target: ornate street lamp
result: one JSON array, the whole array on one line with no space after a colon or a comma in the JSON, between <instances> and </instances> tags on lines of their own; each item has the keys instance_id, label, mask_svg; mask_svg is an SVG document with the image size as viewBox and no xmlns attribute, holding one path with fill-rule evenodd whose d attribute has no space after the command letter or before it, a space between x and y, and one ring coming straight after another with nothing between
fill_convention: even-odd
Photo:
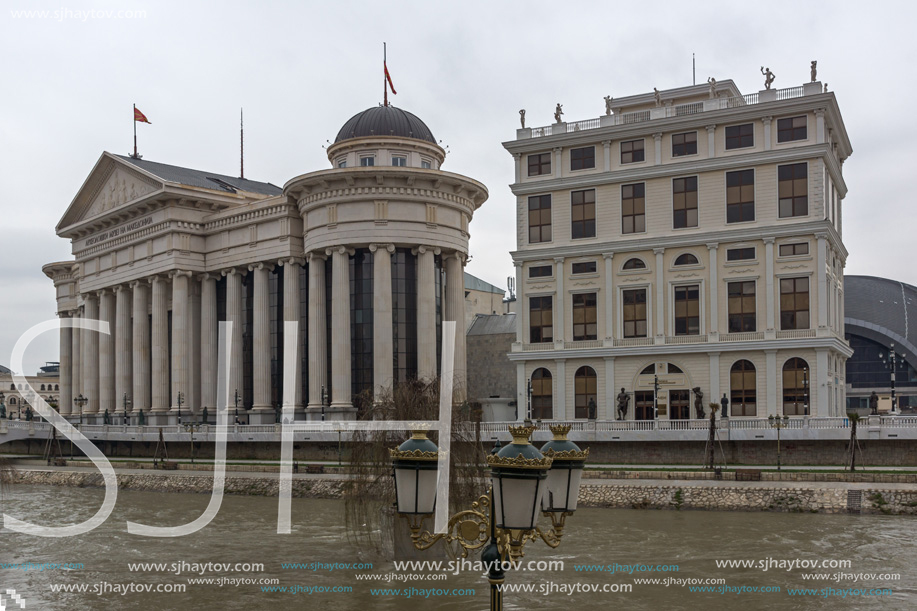
<instances>
[{"instance_id":1,"label":"ornate street lamp","mask_svg":"<svg viewBox=\"0 0 917 611\"><path fill-rule=\"evenodd\" d=\"M520 556L525 537L535 529L538 515L538 510L547 487L546 482L552 460L546 457L528 441L535 429L534 425L509 428L513 439L512 443L501 449L497 454L488 456L487 461L491 469L491 479L493 498L494 521L496 528L508 532L511 547L516 549L511 551L511 556Z\"/></svg>"},{"instance_id":2,"label":"ornate street lamp","mask_svg":"<svg viewBox=\"0 0 917 611\"><path fill-rule=\"evenodd\" d=\"M771 427L777 429L777 470L780 471L781 469L780 434L780 430L787 427L790 419L787 415L781 416L771 415L767 418Z\"/></svg>"},{"instance_id":3,"label":"ornate street lamp","mask_svg":"<svg viewBox=\"0 0 917 611\"><path fill-rule=\"evenodd\" d=\"M74 403L79 409L79 424L82 425L83 408L89 401L89 399L81 394L74 398Z\"/></svg>"},{"instance_id":4,"label":"ornate street lamp","mask_svg":"<svg viewBox=\"0 0 917 611\"><path fill-rule=\"evenodd\" d=\"M390 450L393 467L393 474L395 481L396 509L399 514L418 516L428 515L434 513L437 487L437 462L441 454L436 444L427 438L426 430L413 430L411 438L403 443L395 450Z\"/></svg>"},{"instance_id":5,"label":"ornate street lamp","mask_svg":"<svg viewBox=\"0 0 917 611\"><path fill-rule=\"evenodd\" d=\"M898 415L896 395L896 372L899 361L906 362L903 354L899 353L894 350L894 343L891 343L887 355L880 352L879 355L880 360L890 369L891 375L890 379L891 387L891 408L890 415Z\"/></svg>"},{"instance_id":6,"label":"ornate street lamp","mask_svg":"<svg viewBox=\"0 0 917 611\"><path fill-rule=\"evenodd\" d=\"M321 420L325 422L325 408L327 400L327 393L324 385L322 385L321 390Z\"/></svg>"},{"instance_id":7,"label":"ornate street lamp","mask_svg":"<svg viewBox=\"0 0 917 611\"><path fill-rule=\"evenodd\" d=\"M129 425L128 408L132 403L128 396L126 392L123 395L123 422L125 425Z\"/></svg>"},{"instance_id":8,"label":"ornate street lamp","mask_svg":"<svg viewBox=\"0 0 917 611\"><path fill-rule=\"evenodd\" d=\"M562 534L566 516L572 515L577 507L578 495L584 466L589 450L582 451L573 441L567 440L567 435L571 429L571 425L557 425L549 427L555 438L542 447L541 451L545 457L553 459L547 478L547 490L541 502L542 514L550 517L558 543Z\"/></svg>"},{"instance_id":9,"label":"ornate street lamp","mask_svg":"<svg viewBox=\"0 0 917 611\"><path fill-rule=\"evenodd\" d=\"M178 409L177 420L178 426L180 427L182 423L181 416L181 407L184 400L184 395L180 390L177 394L176 400Z\"/></svg>"}]
</instances>

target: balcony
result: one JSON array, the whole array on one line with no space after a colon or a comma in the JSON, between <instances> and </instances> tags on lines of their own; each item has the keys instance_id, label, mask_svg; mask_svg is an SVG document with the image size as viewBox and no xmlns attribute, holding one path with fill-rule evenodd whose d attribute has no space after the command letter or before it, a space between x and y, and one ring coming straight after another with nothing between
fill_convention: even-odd
<instances>
[{"instance_id":1,"label":"balcony","mask_svg":"<svg viewBox=\"0 0 917 611\"><path fill-rule=\"evenodd\" d=\"M727 109L738 108L765 102L780 101L821 93L821 85L811 83L803 86L753 93L742 96L718 98L684 104L658 107L650 109L612 115L606 115L598 118L568 123L562 123L541 127L517 130L517 139L535 138L590 130L605 127L627 125L674 117L680 117Z\"/></svg>"}]
</instances>

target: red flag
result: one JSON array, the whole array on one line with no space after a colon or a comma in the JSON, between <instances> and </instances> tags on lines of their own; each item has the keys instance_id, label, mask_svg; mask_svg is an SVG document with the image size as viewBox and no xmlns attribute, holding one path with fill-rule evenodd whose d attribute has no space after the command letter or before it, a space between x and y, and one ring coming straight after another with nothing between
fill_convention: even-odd
<instances>
[{"instance_id":1,"label":"red flag","mask_svg":"<svg viewBox=\"0 0 917 611\"><path fill-rule=\"evenodd\" d=\"M151 124L151 123L140 110L135 107L134 110L134 122L142 122L146 123Z\"/></svg>"},{"instance_id":2,"label":"red flag","mask_svg":"<svg viewBox=\"0 0 917 611\"><path fill-rule=\"evenodd\" d=\"M392 80L389 73L387 69L387 66L384 61L384 68L385 76L389 85L391 88L393 94L397 94L397 93L393 85Z\"/></svg>"}]
</instances>

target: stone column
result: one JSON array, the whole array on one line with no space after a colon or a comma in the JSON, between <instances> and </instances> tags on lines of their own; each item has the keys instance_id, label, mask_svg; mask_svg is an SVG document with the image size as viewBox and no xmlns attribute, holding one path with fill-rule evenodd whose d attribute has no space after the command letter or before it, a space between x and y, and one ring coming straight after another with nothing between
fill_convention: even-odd
<instances>
[{"instance_id":1,"label":"stone column","mask_svg":"<svg viewBox=\"0 0 917 611\"><path fill-rule=\"evenodd\" d=\"M708 158L712 158L715 157L715 136L716 124L708 125L707 124L706 129L708 137Z\"/></svg>"},{"instance_id":2,"label":"stone column","mask_svg":"<svg viewBox=\"0 0 917 611\"><path fill-rule=\"evenodd\" d=\"M615 293L613 285L614 270L613 269L613 259L614 253L610 252L602 253L604 261L604 275L605 283L604 293L605 307L604 309L605 340L611 340L613 345L614 330L616 326L614 316L614 309Z\"/></svg>"},{"instance_id":3,"label":"stone column","mask_svg":"<svg viewBox=\"0 0 917 611\"><path fill-rule=\"evenodd\" d=\"M447 297L445 301L445 321L456 321L455 355L454 364L454 395L457 401L462 402L466 396L466 370L465 335L465 322L464 309L465 305L464 288L464 275L463 268L465 255L461 253L456 253L444 258L446 266L446 287Z\"/></svg>"},{"instance_id":4,"label":"stone column","mask_svg":"<svg viewBox=\"0 0 917 611\"><path fill-rule=\"evenodd\" d=\"M80 413L80 407L73 403L73 399L83 394L81 367L81 363L83 359L82 346L83 331L75 326L72 331L72 365L71 384L72 382L71 414L75 416ZM78 307L73 313L73 318L74 324L78 324L82 320L81 309Z\"/></svg>"},{"instance_id":5,"label":"stone column","mask_svg":"<svg viewBox=\"0 0 917 611\"><path fill-rule=\"evenodd\" d=\"M763 239L765 246L765 260L766 312L766 322L765 339L772 339L776 337L775 316L776 299L775 292L774 259L774 246L775 238L771 237L767 237Z\"/></svg>"},{"instance_id":6,"label":"stone column","mask_svg":"<svg viewBox=\"0 0 917 611\"><path fill-rule=\"evenodd\" d=\"M172 411L179 415L178 394L182 393L183 397L181 410L187 418L191 412L189 402L190 378L189 374L190 360L188 335L189 331L189 292L190 272L180 270L172 271L172 358L171 362L172 372L171 403Z\"/></svg>"},{"instance_id":7,"label":"stone column","mask_svg":"<svg viewBox=\"0 0 917 611\"><path fill-rule=\"evenodd\" d=\"M340 410L352 409L351 366L351 315L349 269L349 260L352 250L343 245L332 249L327 249L326 254L333 257L332 262L332 316L331 377L332 381L331 398L331 407Z\"/></svg>"},{"instance_id":8,"label":"stone column","mask_svg":"<svg viewBox=\"0 0 917 611\"><path fill-rule=\"evenodd\" d=\"M120 285L115 289L116 293L115 372L115 395L116 411L123 414L125 407L124 401L125 394L131 402L127 407L128 411L132 411L133 401L132 377L133 371L132 333L131 322L131 302L132 296L130 287L126 285Z\"/></svg>"},{"instance_id":9,"label":"stone column","mask_svg":"<svg viewBox=\"0 0 917 611\"><path fill-rule=\"evenodd\" d=\"M513 153L514 161L514 170L515 178L514 182L517 184L521 182L522 170L522 164L521 159L522 155L519 153Z\"/></svg>"},{"instance_id":10,"label":"stone column","mask_svg":"<svg viewBox=\"0 0 917 611\"><path fill-rule=\"evenodd\" d=\"M565 278L564 257L554 257L555 269L555 273L556 293L553 308L554 312L553 323L553 336L556 349L563 349L563 343L565 336L565 295L564 282Z\"/></svg>"},{"instance_id":11,"label":"stone column","mask_svg":"<svg viewBox=\"0 0 917 611\"><path fill-rule=\"evenodd\" d=\"M169 288L167 277L154 276L151 280L152 286L152 352L151 375L152 381L151 396L152 400L151 411L161 413L169 412L170 402L169 375L168 314Z\"/></svg>"},{"instance_id":12,"label":"stone column","mask_svg":"<svg viewBox=\"0 0 917 611\"><path fill-rule=\"evenodd\" d=\"M219 324L217 310L217 276L208 272L201 277L201 334L200 338L201 354L201 409L207 408L208 413L216 414L216 401L217 393ZM233 397L228 397L229 402L233 402Z\"/></svg>"},{"instance_id":13,"label":"stone column","mask_svg":"<svg viewBox=\"0 0 917 611\"><path fill-rule=\"evenodd\" d=\"M326 258L324 254L313 252L307 255L309 276L308 315L309 384L308 389L309 393L307 409L320 414L322 407L322 388L329 392L326 387L327 381L327 327L325 266Z\"/></svg>"},{"instance_id":14,"label":"stone column","mask_svg":"<svg viewBox=\"0 0 917 611\"><path fill-rule=\"evenodd\" d=\"M601 406L597 411L597 418L600 420L617 420L616 404L615 357L604 357L605 365L605 387L604 410Z\"/></svg>"},{"instance_id":15,"label":"stone column","mask_svg":"<svg viewBox=\"0 0 917 611\"><path fill-rule=\"evenodd\" d=\"M553 418L559 420L572 420L574 415L572 404L568 414L568 409L566 401L567 396L566 387L566 370L565 366L566 362L563 358L555 361L557 371L554 379L556 392L556 399L553 412Z\"/></svg>"},{"instance_id":16,"label":"stone column","mask_svg":"<svg viewBox=\"0 0 917 611\"><path fill-rule=\"evenodd\" d=\"M818 320L817 324L819 329L826 328L828 320L828 309L827 268L827 234L820 233L816 234L817 240L817 296ZM813 287L809 286L810 300L813 291Z\"/></svg>"},{"instance_id":17,"label":"stone column","mask_svg":"<svg viewBox=\"0 0 917 611\"><path fill-rule=\"evenodd\" d=\"M816 123L816 143L820 144L826 142L825 115L826 109L815 109Z\"/></svg>"},{"instance_id":18,"label":"stone column","mask_svg":"<svg viewBox=\"0 0 917 611\"><path fill-rule=\"evenodd\" d=\"M202 346L198 340L201 336L201 293L198 279L194 274L189 274L189 279L188 338L187 342L189 355L189 389L187 396L189 411L195 414L200 413L201 403L201 356ZM208 416L216 414L211 409Z\"/></svg>"},{"instance_id":19,"label":"stone column","mask_svg":"<svg viewBox=\"0 0 917 611\"><path fill-rule=\"evenodd\" d=\"M273 422L273 407L271 403L271 353L269 275L274 266L261 263L248 266L249 271L253 273L254 289L253 324L253 410L262 413L254 418L261 423Z\"/></svg>"},{"instance_id":20,"label":"stone column","mask_svg":"<svg viewBox=\"0 0 917 611\"><path fill-rule=\"evenodd\" d=\"M810 400L810 416L815 417L829 416L828 405L828 358L829 354L827 348L818 348L816 351L816 365L813 371L810 367L809 376L809 384L811 391L814 391L814 402ZM822 386L821 382L825 382L825 386Z\"/></svg>"},{"instance_id":21,"label":"stone column","mask_svg":"<svg viewBox=\"0 0 917 611\"><path fill-rule=\"evenodd\" d=\"M100 299L99 316L100 320L108 323L109 333L100 333L98 339L98 351L99 383L99 412L103 413L107 410L112 416L116 406L115 395L115 362L114 337L116 333L115 320L115 297L111 289L106 289L99 292Z\"/></svg>"},{"instance_id":22,"label":"stone column","mask_svg":"<svg viewBox=\"0 0 917 611\"><path fill-rule=\"evenodd\" d=\"M373 317L374 397L377 402L386 391L392 387L394 375L393 368L393 312L391 256L395 251L395 244L372 244L368 247L373 254ZM428 372L423 366L421 324L427 322L421 318L421 292L433 298L436 290L432 273L428 279L429 285L425 285L421 274L422 270L419 258L417 318L418 322L418 343L419 377L423 378ZM435 300L431 318L433 343L432 379L436 374L435 341ZM433 253L427 249L432 267Z\"/></svg>"},{"instance_id":23,"label":"stone column","mask_svg":"<svg viewBox=\"0 0 917 611\"><path fill-rule=\"evenodd\" d=\"M244 313L242 307L242 278L244 271L233 268L222 272L226 279L226 312L227 322L232 322L229 376L229 404L234 407L234 398L237 390L241 398L243 391L243 351L242 328ZM240 408L244 409L240 400Z\"/></svg>"},{"instance_id":24,"label":"stone column","mask_svg":"<svg viewBox=\"0 0 917 611\"><path fill-rule=\"evenodd\" d=\"M562 159L562 155L563 147L553 147L554 157L554 167L553 176L556 178L562 178L563 174Z\"/></svg>"},{"instance_id":25,"label":"stone column","mask_svg":"<svg viewBox=\"0 0 917 611\"><path fill-rule=\"evenodd\" d=\"M437 375L435 301L435 292L436 288L434 258L435 250L431 247L421 246L416 249L417 259L417 331L418 353L418 377L423 380L432 380ZM463 320L458 326L465 325Z\"/></svg>"},{"instance_id":26,"label":"stone column","mask_svg":"<svg viewBox=\"0 0 917 611\"><path fill-rule=\"evenodd\" d=\"M73 338L72 328L68 326L63 326L63 323L68 322L71 316L70 312L61 312L59 315L62 324L59 334L60 356L59 370L60 372L60 388L58 406L59 413L63 416L67 416L71 414L73 405L72 386L72 336Z\"/></svg>"},{"instance_id":27,"label":"stone column","mask_svg":"<svg viewBox=\"0 0 917 611\"><path fill-rule=\"evenodd\" d=\"M763 126L764 150L770 150L773 148L772 137L772 131L771 127L773 118L770 116L766 116L761 118Z\"/></svg>"},{"instance_id":28,"label":"stone column","mask_svg":"<svg viewBox=\"0 0 917 611\"><path fill-rule=\"evenodd\" d=\"M300 270L305 261L296 257L278 261L283 267L284 274L283 289L283 318L284 322L290 321L295 322L299 325L301 316L301 303ZM295 361L293 380L284 380L284 385L293 384L293 401L294 413L302 417L303 400L302 391L302 339L306 330L299 327L295 343L295 350L294 355L284 354L284 376L287 369L287 358L292 356ZM284 344L287 340L286 335L284 335Z\"/></svg>"},{"instance_id":29,"label":"stone column","mask_svg":"<svg viewBox=\"0 0 917 611\"><path fill-rule=\"evenodd\" d=\"M525 362L518 360L516 367L516 382L517 394L516 421L521 422L527 417L527 379L525 373Z\"/></svg>"},{"instance_id":30,"label":"stone column","mask_svg":"<svg viewBox=\"0 0 917 611\"><path fill-rule=\"evenodd\" d=\"M603 146L604 170L605 172L609 172L611 169L611 140L605 140L601 142Z\"/></svg>"},{"instance_id":31,"label":"stone column","mask_svg":"<svg viewBox=\"0 0 917 611\"><path fill-rule=\"evenodd\" d=\"M778 415L778 406L780 402L778 400L778 388L777 379L778 375L776 359L777 352L776 349L769 349L765 351L766 401L766 414L759 414L759 417Z\"/></svg>"},{"instance_id":32,"label":"stone column","mask_svg":"<svg viewBox=\"0 0 917 611\"><path fill-rule=\"evenodd\" d=\"M658 132L653 134L654 142L654 161L655 165L660 165L662 162L662 132Z\"/></svg>"},{"instance_id":33,"label":"stone column","mask_svg":"<svg viewBox=\"0 0 917 611\"><path fill-rule=\"evenodd\" d=\"M84 407L84 413L89 414L98 413L100 400L99 391L99 333L94 330L84 329L82 337L83 362L81 366L83 381L83 394L89 400ZM96 294L87 294L84 299L85 309L85 318L89 321L99 320L99 302Z\"/></svg>"},{"instance_id":34,"label":"stone column","mask_svg":"<svg viewBox=\"0 0 917 611\"><path fill-rule=\"evenodd\" d=\"M525 302L525 298L523 270L523 261L514 261L516 285L516 310L515 314L516 318L516 343L520 345L521 351L521 344L526 342L525 329L525 319L528 309Z\"/></svg>"},{"instance_id":35,"label":"stone column","mask_svg":"<svg viewBox=\"0 0 917 611\"><path fill-rule=\"evenodd\" d=\"M664 262L664 248L654 248L655 260L655 270L656 288L654 298L656 306L655 320L656 338L655 344L664 344L666 332L665 305L667 298L664 279L665 275Z\"/></svg>"},{"instance_id":36,"label":"stone column","mask_svg":"<svg viewBox=\"0 0 917 611\"><path fill-rule=\"evenodd\" d=\"M133 411L143 410L146 416L150 411L151 371L150 352L150 331L148 321L149 290L147 281L136 281L131 284L133 291L132 299L133 319L133 339L132 343L133 355L133 384L132 391Z\"/></svg>"},{"instance_id":37,"label":"stone column","mask_svg":"<svg viewBox=\"0 0 917 611\"><path fill-rule=\"evenodd\" d=\"M709 284L710 284L709 291L710 300L709 307L709 325L707 331L709 341L719 341L718 337L720 322L718 311L719 300L718 295L718 243L707 243L708 252Z\"/></svg>"}]
</instances>

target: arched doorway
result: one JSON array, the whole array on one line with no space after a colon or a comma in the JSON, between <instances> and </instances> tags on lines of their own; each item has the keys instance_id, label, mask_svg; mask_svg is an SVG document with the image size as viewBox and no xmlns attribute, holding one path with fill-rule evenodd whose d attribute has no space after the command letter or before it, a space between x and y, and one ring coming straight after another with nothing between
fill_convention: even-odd
<instances>
[{"instance_id":1,"label":"arched doorway","mask_svg":"<svg viewBox=\"0 0 917 611\"><path fill-rule=\"evenodd\" d=\"M730 373L730 411L732 416L757 416L756 393L756 369L753 363L747 360L740 360L733 364Z\"/></svg>"},{"instance_id":2,"label":"arched doorway","mask_svg":"<svg viewBox=\"0 0 917 611\"><path fill-rule=\"evenodd\" d=\"M798 416L808 415L809 407L808 385L809 369L808 363L802 358L795 357L786 361L783 368L783 415Z\"/></svg>"},{"instance_id":3,"label":"arched doorway","mask_svg":"<svg viewBox=\"0 0 917 611\"><path fill-rule=\"evenodd\" d=\"M593 407L597 406L597 376L595 370L588 366L581 366L575 373L574 379L575 401L575 418L590 418L590 400Z\"/></svg>"},{"instance_id":4,"label":"arched doorway","mask_svg":"<svg viewBox=\"0 0 917 611\"><path fill-rule=\"evenodd\" d=\"M689 377L682 368L673 363L661 361L649 364L640 371L634 383L634 419L639 420L654 420L657 416L661 419L691 419L690 411L691 391L692 385ZM655 390L658 382L658 392Z\"/></svg>"},{"instance_id":5,"label":"arched doorway","mask_svg":"<svg viewBox=\"0 0 917 611\"><path fill-rule=\"evenodd\" d=\"M553 381L551 372L545 368L538 368L533 372L531 380L532 390L531 403L532 419L538 420L541 419L553 419Z\"/></svg>"}]
</instances>

